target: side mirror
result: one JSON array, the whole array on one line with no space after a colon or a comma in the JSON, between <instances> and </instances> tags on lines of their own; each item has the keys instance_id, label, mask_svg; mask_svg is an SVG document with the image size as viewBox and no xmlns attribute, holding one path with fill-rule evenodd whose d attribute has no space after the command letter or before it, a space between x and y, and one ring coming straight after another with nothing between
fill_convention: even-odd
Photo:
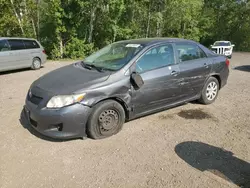
<instances>
[{"instance_id":1,"label":"side mirror","mask_svg":"<svg viewBox=\"0 0 250 188\"><path fill-rule=\"evenodd\" d=\"M230 46L235 47L235 45L233 44Z\"/></svg>"},{"instance_id":2,"label":"side mirror","mask_svg":"<svg viewBox=\"0 0 250 188\"><path fill-rule=\"evenodd\" d=\"M140 74L134 72L134 73L131 74L131 82L132 84L135 88L137 90L141 88L143 86L144 82L141 76L140 75Z\"/></svg>"}]
</instances>

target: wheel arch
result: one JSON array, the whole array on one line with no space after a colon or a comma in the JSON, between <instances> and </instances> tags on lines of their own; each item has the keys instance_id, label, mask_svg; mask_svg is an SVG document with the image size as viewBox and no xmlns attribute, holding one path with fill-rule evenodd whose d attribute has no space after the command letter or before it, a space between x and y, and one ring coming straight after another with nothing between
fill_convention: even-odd
<instances>
[{"instance_id":1,"label":"wheel arch","mask_svg":"<svg viewBox=\"0 0 250 188\"><path fill-rule=\"evenodd\" d=\"M221 80L220 75L216 74L214 74L209 77L213 77L217 79L219 83L219 89L221 89Z\"/></svg>"},{"instance_id":2,"label":"wheel arch","mask_svg":"<svg viewBox=\"0 0 250 188\"><path fill-rule=\"evenodd\" d=\"M32 63L35 58L36 58L40 60L41 63L41 58L37 56L35 56L34 58L33 56Z\"/></svg>"},{"instance_id":3,"label":"wheel arch","mask_svg":"<svg viewBox=\"0 0 250 188\"><path fill-rule=\"evenodd\" d=\"M130 119L130 113L129 113L130 111L128 106L126 102L120 98L118 97L108 97L110 98L105 98L98 101L92 105L92 107L100 103L101 102L109 100L113 100L120 104L123 108L125 113L125 119L128 120Z\"/></svg>"}]
</instances>

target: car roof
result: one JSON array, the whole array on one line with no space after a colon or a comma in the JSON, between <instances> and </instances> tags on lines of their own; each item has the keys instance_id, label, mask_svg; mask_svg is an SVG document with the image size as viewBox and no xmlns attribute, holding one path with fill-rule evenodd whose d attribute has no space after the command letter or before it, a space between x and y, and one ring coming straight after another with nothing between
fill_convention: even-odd
<instances>
[{"instance_id":1,"label":"car roof","mask_svg":"<svg viewBox=\"0 0 250 188\"><path fill-rule=\"evenodd\" d=\"M149 45L165 42L193 42L195 41L179 38L141 38L137 39L133 39L129 40L118 41L118 43L122 43L135 44L139 44L147 46Z\"/></svg>"},{"instance_id":2,"label":"car roof","mask_svg":"<svg viewBox=\"0 0 250 188\"><path fill-rule=\"evenodd\" d=\"M0 37L0 40L13 39L26 40L37 40L33 38L28 38L16 37Z\"/></svg>"}]
</instances>

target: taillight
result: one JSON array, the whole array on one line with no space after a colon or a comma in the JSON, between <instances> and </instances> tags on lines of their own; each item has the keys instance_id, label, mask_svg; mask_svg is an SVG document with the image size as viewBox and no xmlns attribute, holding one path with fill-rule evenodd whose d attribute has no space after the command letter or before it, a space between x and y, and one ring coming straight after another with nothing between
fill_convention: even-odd
<instances>
[{"instance_id":1,"label":"taillight","mask_svg":"<svg viewBox=\"0 0 250 188\"><path fill-rule=\"evenodd\" d=\"M230 63L229 59L226 59L226 64L228 68L230 64Z\"/></svg>"},{"instance_id":2,"label":"taillight","mask_svg":"<svg viewBox=\"0 0 250 188\"><path fill-rule=\"evenodd\" d=\"M45 50L41 51L45 54L46 54L46 51Z\"/></svg>"}]
</instances>

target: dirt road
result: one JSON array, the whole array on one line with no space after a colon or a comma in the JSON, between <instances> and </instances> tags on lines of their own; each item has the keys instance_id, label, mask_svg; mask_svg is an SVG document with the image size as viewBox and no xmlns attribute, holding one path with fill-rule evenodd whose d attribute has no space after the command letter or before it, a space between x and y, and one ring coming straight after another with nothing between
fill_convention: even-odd
<instances>
[{"instance_id":1,"label":"dirt road","mask_svg":"<svg viewBox=\"0 0 250 188\"><path fill-rule=\"evenodd\" d=\"M66 64L68 62L48 62L45 67L38 71L27 70L1 74L0 79L0 188L22 188L54 187L59 188L68 187L73 188L84 187L102 188L110 187L114 188L123 187L176 187L180 188L189 187L212 187L237 187L241 185L248 187L247 183L250 172L250 54L244 53L235 53L231 62L230 76L226 87L222 89L216 102L208 106L192 103L126 123L122 131L118 134L110 138L96 141L90 139L84 140L80 139L62 142L55 142L42 139L32 134L20 124L19 119L27 91L31 83L43 74Z\"/></svg>"}]
</instances>

